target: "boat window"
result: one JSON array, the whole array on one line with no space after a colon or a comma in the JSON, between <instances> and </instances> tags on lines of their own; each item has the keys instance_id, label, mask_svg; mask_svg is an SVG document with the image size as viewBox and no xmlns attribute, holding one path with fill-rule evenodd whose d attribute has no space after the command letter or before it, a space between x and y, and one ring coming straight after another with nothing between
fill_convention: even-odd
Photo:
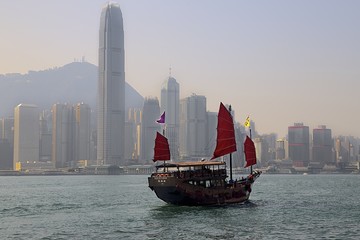
<instances>
[{"instance_id":1,"label":"boat window","mask_svg":"<svg viewBox=\"0 0 360 240\"><path fill-rule=\"evenodd\" d=\"M157 167L157 172L176 172L179 170L175 167L165 167L165 169L164 171L164 167L159 167L158 169Z\"/></svg>"},{"instance_id":2,"label":"boat window","mask_svg":"<svg viewBox=\"0 0 360 240\"><path fill-rule=\"evenodd\" d=\"M211 187L211 183L210 180L207 180L206 182L206 186L207 188Z\"/></svg>"}]
</instances>

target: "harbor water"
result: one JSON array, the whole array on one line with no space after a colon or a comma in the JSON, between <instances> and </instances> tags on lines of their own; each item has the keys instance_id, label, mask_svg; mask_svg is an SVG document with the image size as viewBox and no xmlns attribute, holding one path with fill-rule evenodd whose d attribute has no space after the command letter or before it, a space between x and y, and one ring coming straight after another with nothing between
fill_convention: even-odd
<instances>
[{"instance_id":1,"label":"harbor water","mask_svg":"<svg viewBox=\"0 0 360 240\"><path fill-rule=\"evenodd\" d=\"M218 207L193 207L175 206L164 203L147 187L147 175L119 175L116 176L0 176L0 239L195 239L199 240L206 239L359 239L360 233L360 175L261 175L254 185L249 202L244 204Z\"/></svg>"}]
</instances>

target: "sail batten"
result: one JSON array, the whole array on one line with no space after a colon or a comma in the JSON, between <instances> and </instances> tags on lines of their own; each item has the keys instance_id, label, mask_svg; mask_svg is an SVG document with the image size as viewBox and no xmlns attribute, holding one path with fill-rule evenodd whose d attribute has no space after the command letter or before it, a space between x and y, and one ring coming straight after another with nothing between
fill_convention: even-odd
<instances>
[{"instance_id":1,"label":"sail batten","mask_svg":"<svg viewBox=\"0 0 360 240\"><path fill-rule=\"evenodd\" d=\"M256 152L254 142L247 136L246 135L246 139L244 143L244 150L246 161L246 163L245 168L256 164Z\"/></svg>"},{"instance_id":2,"label":"sail batten","mask_svg":"<svg viewBox=\"0 0 360 240\"><path fill-rule=\"evenodd\" d=\"M159 160L164 160L162 161L170 160L170 151L168 142L167 138L158 132L157 131L156 140L155 138L154 156L153 161L155 162Z\"/></svg>"},{"instance_id":3,"label":"sail batten","mask_svg":"<svg viewBox=\"0 0 360 240\"><path fill-rule=\"evenodd\" d=\"M222 102L220 105L218 116L217 135L217 142L216 147L214 151L213 156L211 159L214 159L225 155L236 151L236 144L234 127L233 120L231 114L225 107Z\"/></svg>"}]
</instances>

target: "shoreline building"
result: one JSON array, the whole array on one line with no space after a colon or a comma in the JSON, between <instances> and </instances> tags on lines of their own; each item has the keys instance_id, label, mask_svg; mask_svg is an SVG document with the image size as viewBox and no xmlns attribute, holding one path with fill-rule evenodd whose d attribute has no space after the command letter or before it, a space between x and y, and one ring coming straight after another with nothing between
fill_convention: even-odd
<instances>
[{"instance_id":1,"label":"shoreline building","mask_svg":"<svg viewBox=\"0 0 360 240\"><path fill-rule=\"evenodd\" d=\"M313 130L313 162L316 162L324 164L330 164L335 165L335 161L334 161L332 149L333 149L333 141L331 131L331 129L327 129L325 125L322 125L317 128Z\"/></svg>"},{"instance_id":2,"label":"shoreline building","mask_svg":"<svg viewBox=\"0 0 360 240\"><path fill-rule=\"evenodd\" d=\"M156 122L160 115L160 109L159 102L157 98L146 98L144 102L141 118L141 128L140 139L141 137L140 150L141 148L139 163L142 164L147 164L151 163L154 155L154 142L156 135L157 130L160 132L161 127L159 123Z\"/></svg>"},{"instance_id":3,"label":"shoreline building","mask_svg":"<svg viewBox=\"0 0 360 240\"><path fill-rule=\"evenodd\" d=\"M75 123L75 113L74 109L71 105L67 104L62 104L58 103L53 105L52 110L53 117L52 130L52 161L55 167L56 168L75 167L75 138L76 134Z\"/></svg>"},{"instance_id":4,"label":"shoreline building","mask_svg":"<svg viewBox=\"0 0 360 240\"><path fill-rule=\"evenodd\" d=\"M289 153L289 157L293 162L293 166L296 167L307 167L310 161L310 155L309 128L308 126L304 126L303 123L295 123L294 126L289 126L288 129L288 135Z\"/></svg>"},{"instance_id":5,"label":"shoreline building","mask_svg":"<svg viewBox=\"0 0 360 240\"><path fill-rule=\"evenodd\" d=\"M140 154L140 136L141 122L141 118L142 112L140 108L129 108L128 111L128 117L126 123L126 127L125 129L127 142L126 140L125 145L125 158L128 164L132 165L138 163Z\"/></svg>"},{"instance_id":6,"label":"shoreline building","mask_svg":"<svg viewBox=\"0 0 360 240\"><path fill-rule=\"evenodd\" d=\"M51 161L52 153L52 116L51 111L47 110L43 110L39 118L40 137L39 154L39 161L42 162L46 162Z\"/></svg>"},{"instance_id":7,"label":"shoreline building","mask_svg":"<svg viewBox=\"0 0 360 240\"><path fill-rule=\"evenodd\" d=\"M20 104L15 107L14 114L14 160L14 169L16 169L16 166L19 162L20 164L33 163L39 161L39 111L37 105L27 104Z\"/></svg>"},{"instance_id":8,"label":"shoreline building","mask_svg":"<svg viewBox=\"0 0 360 240\"><path fill-rule=\"evenodd\" d=\"M9 118L4 118L0 119L0 127L1 131L0 138L3 139L7 139L13 149L14 141L14 118L12 117L7 117Z\"/></svg>"},{"instance_id":9,"label":"shoreline building","mask_svg":"<svg viewBox=\"0 0 360 240\"><path fill-rule=\"evenodd\" d=\"M207 143L207 123L206 98L207 97L193 94L192 96L185 98L180 101L180 130L179 134L180 144L180 156L183 157L193 159L199 158L199 159L207 157L206 147Z\"/></svg>"},{"instance_id":10,"label":"shoreline building","mask_svg":"<svg viewBox=\"0 0 360 240\"><path fill-rule=\"evenodd\" d=\"M166 115L165 122L165 134L168 139L171 157L172 160L179 160L179 110L180 106L179 91L179 85L176 80L176 79L170 76L164 83L161 90L161 113L165 111Z\"/></svg>"},{"instance_id":11,"label":"shoreline building","mask_svg":"<svg viewBox=\"0 0 360 240\"><path fill-rule=\"evenodd\" d=\"M75 106L76 122L76 141L75 150L76 156L75 160L78 162L81 161L86 162L90 160L91 160L90 155L90 149L91 143L90 145L91 137L91 109L89 105L84 103L79 103ZM86 165L88 164L83 164Z\"/></svg>"},{"instance_id":12,"label":"shoreline building","mask_svg":"<svg viewBox=\"0 0 360 240\"><path fill-rule=\"evenodd\" d=\"M13 156L13 152L12 143L11 145L7 138L0 138L0 170L16 170L14 169Z\"/></svg>"},{"instance_id":13,"label":"shoreline building","mask_svg":"<svg viewBox=\"0 0 360 240\"><path fill-rule=\"evenodd\" d=\"M207 156L211 158L214 151L216 147L217 126L217 121L218 123L217 116L217 112L209 112L209 110L206 114L206 144L205 151Z\"/></svg>"},{"instance_id":14,"label":"shoreline building","mask_svg":"<svg viewBox=\"0 0 360 240\"><path fill-rule=\"evenodd\" d=\"M97 161L99 165L124 165L124 151L125 145L124 141L125 129L125 76L124 67L125 63L124 50L124 37L122 13L118 4L114 3L109 3L104 6L101 13L99 33L99 76L98 87L97 144Z\"/></svg>"}]
</instances>

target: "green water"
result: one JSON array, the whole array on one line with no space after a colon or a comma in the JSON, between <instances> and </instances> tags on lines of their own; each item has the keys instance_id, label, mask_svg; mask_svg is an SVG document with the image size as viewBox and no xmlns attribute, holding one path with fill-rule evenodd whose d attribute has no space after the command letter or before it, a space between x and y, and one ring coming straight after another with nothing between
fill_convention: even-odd
<instances>
[{"instance_id":1,"label":"green water","mask_svg":"<svg viewBox=\"0 0 360 240\"><path fill-rule=\"evenodd\" d=\"M200 239L360 239L360 175L261 175L254 185L249 203L224 207L181 207L169 205L159 200L147 186L147 176L42 176L0 177L0 239Z\"/></svg>"}]
</instances>

